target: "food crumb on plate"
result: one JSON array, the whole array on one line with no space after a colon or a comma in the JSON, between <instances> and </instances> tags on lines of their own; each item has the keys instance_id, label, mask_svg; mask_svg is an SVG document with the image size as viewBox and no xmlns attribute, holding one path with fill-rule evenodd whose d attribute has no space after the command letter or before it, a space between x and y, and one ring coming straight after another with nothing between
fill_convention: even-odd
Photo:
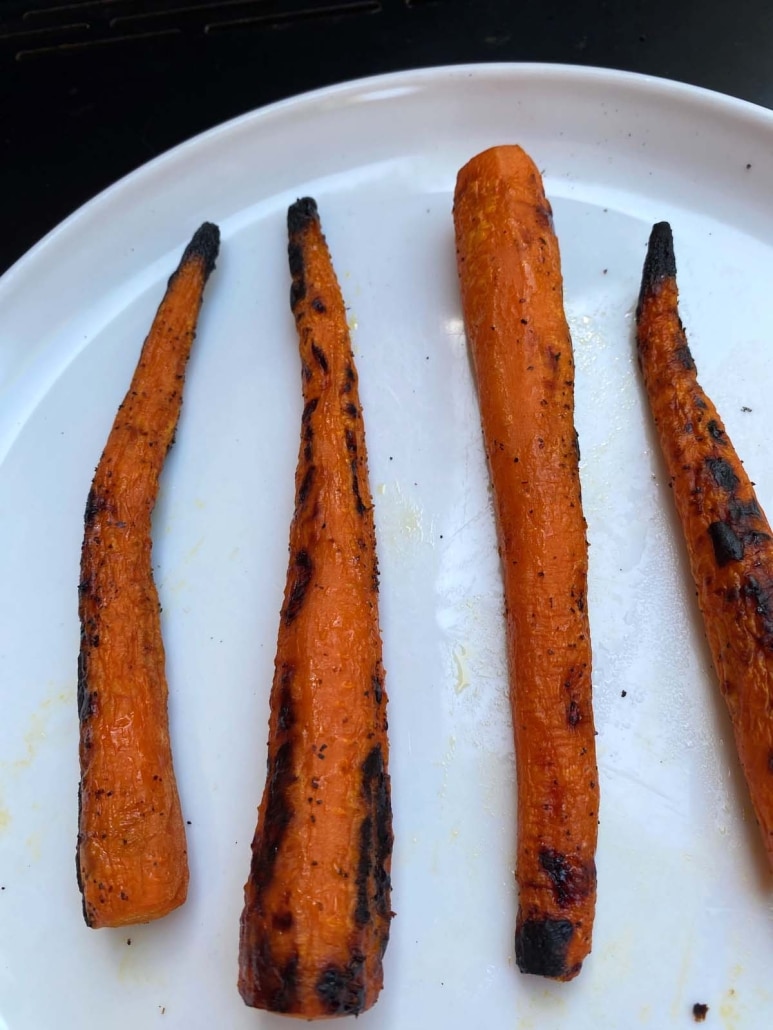
<instances>
[{"instance_id":1,"label":"food crumb on plate","mask_svg":"<svg viewBox=\"0 0 773 1030\"><path fill-rule=\"evenodd\" d=\"M708 1004L702 1003L696 1003L692 1006L692 1012L695 1022L701 1022L705 1021L709 1008Z\"/></svg>"}]
</instances>

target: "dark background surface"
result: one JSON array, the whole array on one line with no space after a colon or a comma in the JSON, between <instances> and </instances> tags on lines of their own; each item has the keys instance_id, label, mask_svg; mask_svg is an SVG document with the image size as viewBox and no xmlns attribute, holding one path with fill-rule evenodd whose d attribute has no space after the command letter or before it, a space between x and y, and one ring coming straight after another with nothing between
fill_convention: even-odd
<instances>
[{"instance_id":1,"label":"dark background surface","mask_svg":"<svg viewBox=\"0 0 773 1030\"><path fill-rule=\"evenodd\" d=\"M601 66L647 73L701 85L773 108L773 6L766 0L513 0L0 0L0 273L72 211L112 182L178 143L225 120L272 101L317 87L372 74L431 65L493 61L540 61Z\"/></svg>"}]
</instances>

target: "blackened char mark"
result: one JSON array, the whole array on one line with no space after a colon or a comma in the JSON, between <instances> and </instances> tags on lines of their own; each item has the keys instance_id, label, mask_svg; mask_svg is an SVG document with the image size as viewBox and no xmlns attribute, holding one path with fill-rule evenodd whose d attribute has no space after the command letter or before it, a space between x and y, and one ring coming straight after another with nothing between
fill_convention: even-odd
<instances>
[{"instance_id":1,"label":"blackened char mark","mask_svg":"<svg viewBox=\"0 0 773 1030\"><path fill-rule=\"evenodd\" d=\"M288 732L296 723L295 706L292 691L292 685L295 672L294 666L289 663L282 663L279 680L279 689L278 727L281 732Z\"/></svg>"},{"instance_id":2,"label":"blackened char mark","mask_svg":"<svg viewBox=\"0 0 773 1030\"><path fill-rule=\"evenodd\" d=\"M295 553L291 564L290 575L292 579L282 617L286 624L292 623L302 608L313 574L313 565L311 557L304 548Z\"/></svg>"},{"instance_id":3,"label":"blackened char mark","mask_svg":"<svg viewBox=\"0 0 773 1030\"><path fill-rule=\"evenodd\" d=\"M649 238L648 247L643 269L640 294L637 309L637 319L640 315L645 301L648 295L657 292L665 280L676 278L676 265L671 226L666 222L659 222L654 225Z\"/></svg>"},{"instance_id":4,"label":"blackened char mark","mask_svg":"<svg viewBox=\"0 0 773 1030\"><path fill-rule=\"evenodd\" d=\"M82 837L80 832L77 837L75 854L76 870L76 877L79 890L81 894L81 905L84 920L87 926L92 927L92 911L87 904L84 892L84 884L80 860L80 846L82 842ZM82 796L83 790L82 781L80 781L78 786L77 807L78 819L77 824L79 827L81 823L82 807Z\"/></svg>"},{"instance_id":5,"label":"blackened char mark","mask_svg":"<svg viewBox=\"0 0 773 1030\"><path fill-rule=\"evenodd\" d=\"M303 245L303 238L310 227L319 220L316 202L309 197L299 199L288 208L287 225L289 238L288 249L288 257L292 283L290 297L291 308L298 318L297 306L305 299L307 293L306 270Z\"/></svg>"},{"instance_id":6,"label":"blackened char mark","mask_svg":"<svg viewBox=\"0 0 773 1030\"><path fill-rule=\"evenodd\" d=\"M686 371L696 371L696 366L690 348L685 338L682 343L675 349L674 354L676 358Z\"/></svg>"},{"instance_id":7,"label":"blackened char mark","mask_svg":"<svg viewBox=\"0 0 773 1030\"><path fill-rule=\"evenodd\" d=\"M89 663L88 654L82 641L82 643L77 664L77 701L79 720L83 724L91 715L93 710L91 694L88 684L88 669Z\"/></svg>"},{"instance_id":8,"label":"blackened char mark","mask_svg":"<svg viewBox=\"0 0 773 1030\"><path fill-rule=\"evenodd\" d=\"M276 751L273 760L269 759L266 788L265 811L262 834L256 833L253 843L248 902L249 909L262 913L262 896L273 877L275 862L287 829L295 813L289 798L289 791L296 779L293 769L293 744L287 739Z\"/></svg>"},{"instance_id":9,"label":"blackened char mark","mask_svg":"<svg viewBox=\"0 0 773 1030\"><path fill-rule=\"evenodd\" d=\"M596 881L596 873L595 864L592 860L586 864L573 863L565 854L549 848L542 848L539 853L540 866L548 875L555 898L560 907L564 908L585 898L593 891Z\"/></svg>"},{"instance_id":10,"label":"blackened char mark","mask_svg":"<svg viewBox=\"0 0 773 1030\"><path fill-rule=\"evenodd\" d=\"M733 529L728 523L721 521L716 521L709 525L708 530L713 545L715 558L719 566L723 567L733 561L740 561L744 555L744 543L736 534Z\"/></svg>"},{"instance_id":11,"label":"blackened char mark","mask_svg":"<svg viewBox=\"0 0 773 1030\"><path fill-rule=\"evenodd\" d=\"M542 204L536 204L534 207L535 221L540 227L549 232L554 232L554 223L552 209L549 202L546 197Z\"/></svg>"},{"instance_id":12,"label":"blackened char mark","mask_svg":"<svg viewBox=\"0 0 773 1030\"><path fill-rule=\"evenodd\" d=\"M108 511L110 506L107 498L94 487L93 483L88 494L85 510L84 521L86 529L91 529L99 514Z\"/></svg>"},{"instance_id":13,"label":"blackened char mark","mask_svg":"<svg viewBox=\"0 0 773 1030\"><path fill-rule=\"evenodd\" d=\"M307 291L305 272L305 260L302 244L291 236L288 246L288 260L292 280L290 292L290 300L291 310L298 316L296 310L299 304L305 299Z\"/></svg>"},{"instance_id":14,"label":"blackened char mark","mask_svg":"<svg viewBox=\"0 0 773 1030\"><path fill-rule=\"evenodd\" d=\"M355 501L355 507L358 514L362 515L368 511L368 508L362 500L360 489L358 463L356 458L351 460L350 464L352 480L352 489Z\"/></svg>"},{"instance_id":15,"label":"blackened char mark","mask_svg":"<svg viewBox=\"0 0 773 1030\"><path fill-rule=\"evenodd\" d=\"M316 465L309 464L304 474L298 490L296 505L296 509L302 508L307 501L313 485L316 473Z\"/></svg>"},{"instance_id":16,"label":"blackened char mark","mask_svg":"<svg viewBox=\"0 0 773 1030\"><path fill-rule=\"evenodd\" d=\"M288 209L287 222L288 234L293 236L304 231L312 224L319 221L318 208L315 200L311 196L297 199Z\"/></svg>"},{"instance_id":17,"label":"blackened char mark","mask_svg":"<svg viewBox=\"0 0 773 1030\"><path fill-rule=\"evenodd\" d=\"M712 419L707 423L706 427L709 434L715 441L721 444L726 444L726 436L724 431L716 420Z\"/></svg>"},{"instance_id":18,"label":"blackened char mark","mask_svg":"<svg viewBox=\"0 0 773 1030\"><path fill-rule=\"evenodd\" d=\"M363 974L365 959L361 953L355 952L346 966L330 964L322 971L315 985L317 993L327 1013L331 1015L358 1015L363 1009L366 998L366 992Z\"/></svg>"},{"instance_id":19,"label":"blackened char mark","mask_svg":"<svg viewBox=\"0 0 773 1030\"><path fill-rule=\"evenodd\" d=\"M378 705L382 704L384 692L384 672L380 664L372 677L372 686L375 700Z\"/></svg>"},{"instance_id":20,"label":"blackened char mark","mask_svg":"<svg viewBox=\"0 0 773 1030\"><path fill-rule=\"evenodd\" d=\"M327 356L322 348L314 342L312 342L311 347L312 353L317 363L323 372L327 373L329 368Z\"/></svg>"},{"instance_id":21,"label":"blackened char mark","mask_svg":"<svg viewBox=\"0 0 773 1030\"><path fill-rule=\"evenodd\" d=\"M357 901L354 914L355 923L360 927L366 926L370 919L370 877L373 867L374 841L372 816L368 815L361 822L358 841L359 853L356 878L357 894Z\"/></svg>"},{"instance_id":22,"label":"blackened char mark","mask_svg":"<svg viewBox=\"0 0 773 1030\"><path fill-rule=\"evenodd\" d=\"M728 513L732 522L741 522L752 519L762 519L763 517L761 509L755 497L750 498L748 501L742 501L738 498L734 496L728 500Z\"/></svg>"},{"instance_id":23,"label":"blackened char mark","mask_svg":"<svg viewBox=\"0 0 773 1030\"><path fill-rule=\"evenodd\" d=\"M242 962L246 953L248 957L247 968L240 968L239 988L241 996L248 1005L264 1007L269 1011L280 1013L287 1013L296 1011L298 1007L298 954L292 954L281 966L275 959L271 949L270 938L264 933L255 942L254 947L241 949ZM246 927L243 921L242 934L245 934Z\"/></svg>"},{"instance_id":24,"label":"blackened char mark","mask_svg":"<svg viewBox=\"0 0 773 1030\"><path fill-rule=\"evenodd\" d=\"M356 511L361 515L368 511L368 507L363 502L361 495L359 479L358 456L358 448L356 436L352 428L346 427L344 431L345 445L348 453L352 456L350 462L350 466L352 482L352 490L354 495ZM353 405L349 403L346 407L347 414L351 414L352 408L357 415L357 408Z\"/></svg>"},{"instance_id":25,"label":"blackened char mark","mask_svg":"<svg viewBox=\"0 0 773 1030\"><path fill-rule=\"evenodd\" d=\"M215 268L220 246L220 230L214 223L204 222L196 231L184 252L180 264L180 268L189 261L197 259L203 263L205 281Z\"/></svg>"},{"instance_id":26,"label":"blackened char mark","mask_svg":"<svg viewBox=\"0 0 773 1030\"><path fill-rule=\"evenodd\" d=\"M312 423L312 417L319 403L319 398L315 397L307 401L304 407L302 415L302 426L303 454L305 461L311 462L313 453L314 427Z\"/></svg>"},{"instance_id":27,"label":"blackened char mark","mask_svg":"<svg viewBox=\"0 0 773 1030\"><path fill-rule=\"evenodd\" d=\"M318 407L319 401L319 397L315 397L308 400L305 405L302 414L302 424L304 427L308 425L312 416Z\"/></svg>"},{"instance_id":28,"label":"blackened char mark","mask_svg":"<svg viewBox=\"0 0 773 1030\"><path fill-rule=\"evenodd\" d=\"M341 387L341 394L345 395L350 393L353 387L356 377L354 370L351 364L347 364L345 368L343 383Z\"/></svg>"},{"instance_id":29,"label":"blackened char mark","mask_svg":"<svg viewBox=\"0 0 773 1030\"><path fill-rule=\"evenodd\" d=\"M303 453L304 460L308 463L312 461L314 447L313 443L314 439L314 427L309 419L302 427Z\"/></svg>"},{"instance_id":30,"label":"blackened char mark","mask_svg":"<svg viewBox=\"0 0 773 1030\"><path fill-rule=\"evenodd\" d=\"M706 458L706 465L717 486L731 494L739 486L739 480L730 462L723 458Z\"/></svg>"},{"instance_id":31,"label":"blackened char mark","mask_svg":"<svg viewBox=\"0 0 773 1030\"><path fill-rule=\"evenodd\" d=\"M571 699L567 707L567 722L570 727L574 728L580 723L582 716L580 705L575 699Z\"/></svg>"},{"instance_id":32,"label":"blackened char mark","mask_svg":"<svg viewBox=\"0 0 773 1030\"><path fill-rule=\"evenodd\" d=\"M741 587L742 594L753 603L755 612L761 621L762 632L758 638L760 645L769 650L773 650L773 583L769 580L762 582L755 576L749 575Z\"/></svg>"},{"instance_id":33,"label":"blackened char mark","mask_svg":"<svg viewBox=\"0 0 773 1030\"><path fill-rule=\"evenodd\" d=\"M554 978L566 976L572 971L567 968L566 960L568 949L574 933L574 926L568 919L530 918L517 928L515 939L515 951L517 964L520 972Z\"/></svg>"},{"instance_id":34,"label":"blackened char mark","mask_svg":"<svg viewBox=\"0 0 773 1030\"><path fill-rule=\"evenodd\" d=\"M376 913L387 921L391 916L390 901L391 883L388 868L393 842L391 805L388 774L386 770L381 745L375 745L362 763L362 795L366 802L368 813L361 823L359 835L359 853L357 865L357 900L354 917L358 926L365 926L371 920L371 902L375 907Z\"/></svg>"}]
</instances>

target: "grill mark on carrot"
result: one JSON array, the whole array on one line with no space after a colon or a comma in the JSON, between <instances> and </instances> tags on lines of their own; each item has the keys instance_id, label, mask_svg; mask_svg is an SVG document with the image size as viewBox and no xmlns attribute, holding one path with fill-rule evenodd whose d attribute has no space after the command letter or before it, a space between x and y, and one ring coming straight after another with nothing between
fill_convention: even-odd
<instances>
[{"instance_id":1,"label":"grill mark on carrot","mask_svg":"<svg viewBox=\"0 0 773 1030\"><path fill-rule=\"evenodd\" d=\"M323 970L316 984L316 991L321 1001L324 1014L330 1016L357 1015L365 1009L366 989L363 980L363 969L366 958L357 952L346 966L341 966L332 964Z\"/></svg>"},{"instance_id":2,"label":"grill mark on carrot","mask_svg":"<svg viewBox=\"0 0 773 1030\"><path fill-rule=\"evenodd\" d=\"M317 363L324 373L328 373L328 362L324 350L315 343L312 343L311 348L312 353Z\"/></svg>"},{"instance_id":3,"label":"grill mark on carrot","mask_svg":"<svg viewBox=\"0 0 773 1030\"><path fill-rule=\"evenodd\" d=\"M298 490L296 505L297 509L303 507L308 499L313 486L316 470L314 464L309 464L305 472ZM309 460L311 456L309 453Z\"/></svg>"},{"instance_id":4,"label":"grill mark on carrot","mask_svg":"<svg viewBox=\"0 0 773 1030\"><path fill-rule=\"evenodd\" d=\"M357 459L352 459L350 464L352 485L352 489L354 496L357 513L361 515L369 510L362 499L360 488L359 473L358 463Z\"/></svg>"},{"instance_id":5,"label":"grill mark on carrot","mask_svg":"<svg viewBox=\"0 0 773 1030\"><path fill-rule=\"evenodd\" d=\"M281 667L280 678L280 698L278 714L278 727L281 732L288 732L296 723L295 706L292 688L294 675L294 667L287 662Z\"/></svg>"},{"instance_id":6,"label":"grill mark on carrot","mask_svg":"<svg viewBox=\"0 0 773 1030\"><path fill-rule=\"evenodd\" d=\"M458 174L454 201L457 259L466 332L472 358L493 492L504 583L510 689L517 769L518 817L516 876L520 895L514 942L520 971L566 980L576 975L590 950L595 906L595 874L591 876L597 836L597 779L591 681L591 652L586 600L587 552L579 475L579 443L574 424L574 365L571 339L563 309L560 258L549 205L536 166L519 147L496 147L475 157ZM574 889L575 879L561 881L560 869L585 870L584 889Z\"/></svg>"},{"instance_id":7,"label":"grill mark on carrot","mask_svg":"<svg viewBox=\"0 0 773 1030\"><path fill-rule=\"evenodd\" d=\"M773 544L771 529L717 410L700 386L694 362L683 364L678 358L688 344L679 315L675 260L670 226L663 221L652 228L637 311L637 348L646 390L684 536L692 575L720 688L729 708L738 753L769 860L773 866L773 797L769 784L769 761L773 746Z\"/></svg>"},{"instance_id":8,"label":"grill mark on carrot","mask_svg":"<svg viewBox=\"0 0 773 1030\"><path fill-rule=\"evenodd\" d=\"M734 471L732 466L725 458L719 457L711 457L706 459L706 465L717 486L731 494L735 491L739 484L739 480Z\"/></svg>"},{"instance_id":9,"label":"grill mark on carrot","mask_svg":"<svg viewBox=\"0 0 773 1030\"><path fill-rule=\"evenodd\" d=\"M391 915L389 870L392 842L386 709L377 606L374 597L378 571L363 422L345 309L313 201L303 199L288 212L289 258L294 282L304 281L292 294L299 344L304 407L296 479L296 506L290 530L290 555L270 701L269 773L259 811L240 927L239 990L247 1005L311 1019L362 1012L375 1002L383 982L382 958L388 941Z\"/></svg>"},{"instance_id":10,"label":"grill mark on carrot","mask_svg":"<svg viewBox=\"0 0 773 1030\"><path fill-rule=\"evenodd\" d=\"M205 222L192 238L168 284L137 363L129 389L119 407L87 497L78 596L81 633L78 663L78 702L81 773L78 796L77 876L86 924L93 927L125 925L160 918L186 900L188 870L184 825L174 776L168 721L164 651L151 560L151 518L165 457L174 438L181 405L181 388L205 287L219 249L219 229Z\"/></svg>"},{"instance_id":11,"label":"grill mark on carrot","mask_svg":"<svg viewBox=\"0 0 773 1030\"><path fill-rule=\"evenodd\" d=\"M357 872L357 905L355 911L355 919L359 926L365 925L371 918L371 899L381 917L388 917L391 882L387 866L392 847L391 808L387 779L381 746L376 744L371 750L362 765L362 793L368 807L368 814L361 823L359 844L360 850Z\"/></svg>"},{"instance_id":12,"label":"grill mark on carrot","mask_svg":"<svg viewBox=\"0 0 773 1030\"><path fill-rule=\"evenodd\" d=\"M734 531L731 525L723 521L715 521L709 525L708 530L712 543L717 563L721 568L731 562L739 561L743 558L745 551L743 542Z\"/></svg>"},{"instance_id":13,"label":"grill mark on carrot","mask_svg":"<svg viewBox=\"0 0 773 1030\"><path fill-rule=\"evenodd\" d=\"M341 394L346 395L351 392L356 380L356 375L351 365L347 364L345 367L343 381L341 387Z\"/></svg>"},{"instance_id":14,"label":"grill mark on carrot","mask_svg":"<svg viewBox=\"0 0 773 1030\"><path fill-rule=\"evenodd\" d=\"M291 623L297 616L301 609L306 598L307 592L313 576L313 563L307 551L303 549L295 553L290 573L291 579L291 585L283 613L284 623Z\"/></svg>"},{"instance_id":15,"label":"grill mark on carrot","mask_svg":"<svg viewBox=\"0 0 773 1030\"><path fill-rule=\"evenodd\" d=\"M290 798L291 789L296 781L293 765L293 742L286 738L269 761L265 796L266 815L264 831L254 844L250 876L256 888L250 902L253 908L262 914L262 900L273 879L276 859L286 832L296 814Z\"/></svg>"},{"instance_id":16,"label":"grill mark on carrot","mask_svg":"<svg viewBox=\"0 0 773 1030\"><path fill-rule=\"evenodd\" d=\"M566 855L551 848L544 848L539 851L539 862L550 879L557 902L562 909L586 897L595 888L596 876L594 863L580 866L574 865Z\"/></svg>"}]
</instances>

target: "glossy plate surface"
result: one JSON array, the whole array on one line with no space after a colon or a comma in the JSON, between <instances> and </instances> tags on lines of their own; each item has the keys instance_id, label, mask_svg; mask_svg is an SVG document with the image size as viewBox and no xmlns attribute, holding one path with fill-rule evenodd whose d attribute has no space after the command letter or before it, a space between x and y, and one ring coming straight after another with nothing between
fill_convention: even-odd
<instances>
[{"instance_id":1,"label":"glossy plate surface","mask_svg":"<svg viewBox=\"0 0 773 1030\"><path fill-rule=\"evenodd\" d=\"M53 232L0 281L0 944L0 1026L15 1030L106 1027L279 1028L287 1021L245 1009L236 991L238 922L266 756L267 703L284 578L301 405L296 338L288 304L285 211L296 196L315 195L350 312L366 422L380 553L382 621L389 696L395 830L393 924L381 1000L357 1025L365 1030L670 1027L692 1025L694 1003L708 1003L710 1025L745 1030L772 1025L773 885L750 811L701 627L633 354L632 316L650 223L668 218L675 232L683 315L703 384L717 404L767 510L773 514L773 468L769 448L773 367L773 115L733 100L670 83L611 72L531 65L424 70L349 84L255 112L180 147L107 191ZM589 593L601 792L598 909L593 953L578 980L565 986L519 975L514 965L514 779L497 552L477 408L460 320L450 200L456 171L474 152L501 142L521 142L544 171L562 249L567 307L577 352L576 402L591 568ZM87 931L75 879L77 582L83 511L91 476L165 284L189 235L204 218L219 222L224 236L188 374L183 415L156 509L154 558L162 603L177 774L189 833L192 889L186 906L160 923L124 931Z\"/></svg>"}]
</instances>

